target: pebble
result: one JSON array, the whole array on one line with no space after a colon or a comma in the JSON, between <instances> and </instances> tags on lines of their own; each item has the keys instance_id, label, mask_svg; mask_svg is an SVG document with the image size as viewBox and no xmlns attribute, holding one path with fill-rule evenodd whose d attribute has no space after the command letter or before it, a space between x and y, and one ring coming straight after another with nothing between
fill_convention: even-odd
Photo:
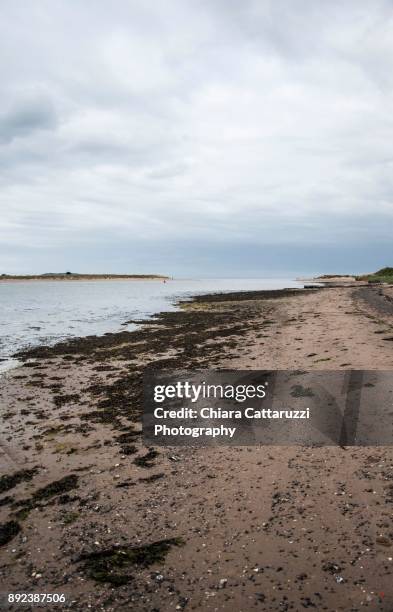
<instances>
[{"instance_id":1,"label":"pebble","mask_svg":"<svg viewBox=\"0 0 393 612\"><path fill-rule=\"evenodd\" d=\"M386 536L381 534L382 535L377 536L376 541L379 544L384 546L389 547L392 545L392 542L390 538Z\"/></svg>"}]
</instances>

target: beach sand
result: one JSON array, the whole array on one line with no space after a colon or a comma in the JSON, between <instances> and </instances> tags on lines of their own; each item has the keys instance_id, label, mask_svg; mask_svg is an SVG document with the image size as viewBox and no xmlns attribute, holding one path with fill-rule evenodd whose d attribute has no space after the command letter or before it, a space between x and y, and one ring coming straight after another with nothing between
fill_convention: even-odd
<instances>
[{"instance_id":1,"label":"beach sand","mask_svg":"<svg viewBox=\"0 0 393 612\"><path fill-rule=\"evenodd\" d=\"M144 448L141 442L142 369L149 363L156 368L323 369L392 369L393 292L392 288L344 287L307 291L257 292L199 297L176 313L164 313L137 331L76 340L51 348L38 348L24 355L24 364L1 377L1 409L4 423L1 435L1 473L11 476L1 481L0 592L65 592L68 606L76 610L159 610L296 611L304 609L356 611L362 609L388 611L393 610L393 451L389 448L290 447Z\"/></svg>"}]
</instances>

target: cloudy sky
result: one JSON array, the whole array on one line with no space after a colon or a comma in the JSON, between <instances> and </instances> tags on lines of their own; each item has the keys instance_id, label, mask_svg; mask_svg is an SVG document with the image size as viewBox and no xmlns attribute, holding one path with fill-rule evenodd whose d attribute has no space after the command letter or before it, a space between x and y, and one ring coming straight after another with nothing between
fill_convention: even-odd
<instances>
[{"instance_id":1,"label":"cloudy sky","mask_svg":"<svg viewBox=\"0 0 393 612\"><path fill-rule=\"evenodd\" d=\"M68 270L84 272L158 272L179 275L269 276L313 272L372 270L393 263L393 3L389 0L200 0L37 0L2 0L0 27L0 272L21 273Z\"/></svg>"}]
</instances>

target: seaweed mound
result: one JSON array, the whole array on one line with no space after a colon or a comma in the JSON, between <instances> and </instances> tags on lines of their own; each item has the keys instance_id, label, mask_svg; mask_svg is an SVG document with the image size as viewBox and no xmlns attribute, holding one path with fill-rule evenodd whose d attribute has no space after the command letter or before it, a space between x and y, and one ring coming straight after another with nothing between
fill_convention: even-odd
<instances>
[{"instance_id":1,"label":"seaweed mound","mask_svg":"<svg viewBox=\"0 0 393 612\"><path fill-rule=\"evenodd\" d=\"M162 563L170 550L174 546L179 546L183 544L182 538L171 538L154 542L154 543L136 547L130 546L119 546L83 554L78 558L77 562L83 562L83 570L87 573L89 577L98 582L110 583L115 586L121 586L131 581L134 577L129 572L130 566L137 566L145 568L155 563Z\"/></svg>"}]
</instances>

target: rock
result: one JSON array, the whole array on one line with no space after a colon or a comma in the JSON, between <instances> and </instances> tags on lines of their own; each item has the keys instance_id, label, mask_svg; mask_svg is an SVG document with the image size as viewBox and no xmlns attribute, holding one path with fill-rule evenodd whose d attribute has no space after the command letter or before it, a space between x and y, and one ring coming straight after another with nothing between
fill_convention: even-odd
<instances>
[{"instance_id":1,"label":"rock","mask_svg":"<svg viewBox=\"0 0 393 612\"><path fill-rule=\"evenodd\" d=\"M390 538L382 534L376 537L376 542L381 545L388 547L392 546L392 542Z\"/></svg>"}]
</instances>

